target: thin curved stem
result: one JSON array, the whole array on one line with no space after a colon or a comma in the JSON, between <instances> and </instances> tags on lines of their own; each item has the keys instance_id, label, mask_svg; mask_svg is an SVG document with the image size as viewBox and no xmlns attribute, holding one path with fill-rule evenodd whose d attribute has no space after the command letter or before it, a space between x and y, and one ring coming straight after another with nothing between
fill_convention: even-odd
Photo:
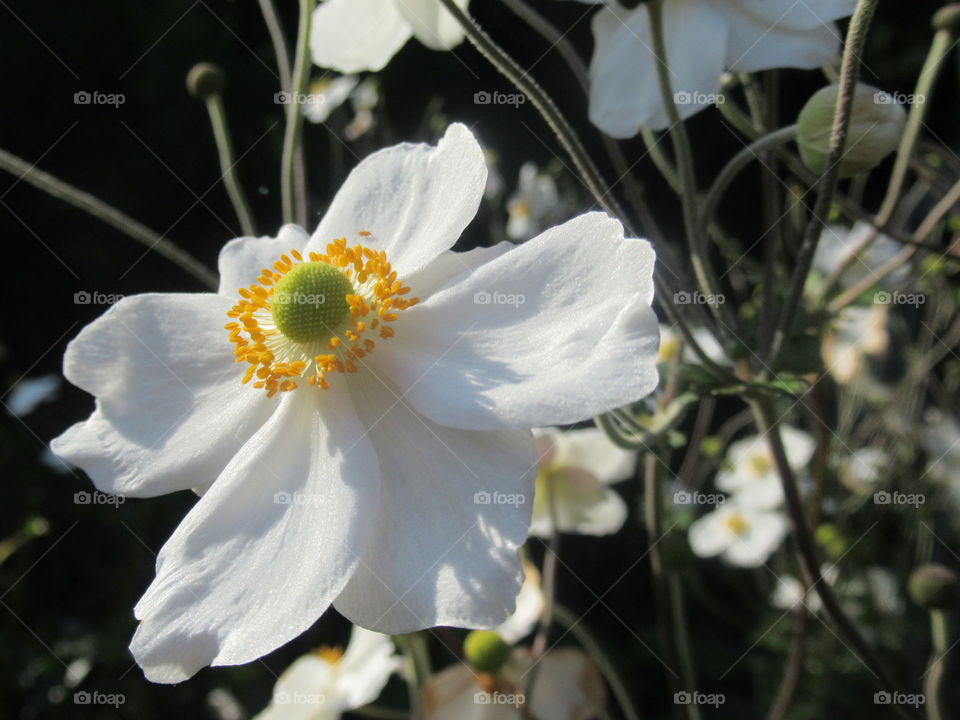
<instances>
[{"instance_id":1,"label":"thin curved stem","mask_svg":"<svg viewBox=\"0 0 960 720\"><path fill-rule=\"evenodd\" d=\"M300 101L306 92L309 73L309 38L313 12L316 0L300 0L300 13L298 35L290 89L290 102L288 106L281 164L281 190L284 222L289 223L298 222L301 226L306 226L306 206L298 201L297 180L295 170L296 160L302 140L303 113Z\"/></svg>"},{"instance_id":2,"label":"thin curved stem","mask_svg":"<svg viewBox=\"0 0 960 720\"><path fill-rule=\"evenodd\" d=\"M84 211L125 234L176 265L211 289L216 290L219 283L218 276L204 264L167 239L103 201L37 168L6 150L0 149L0 168L54 197Z\"/></svg>"},{"instance_id":3,"label":"thin curved stem","mask_svg":"<svg viewBox=\"0 0 960 720\"><path fill-rule=\"evenodd\" d=\"M827 222L830 208L839 180L840 162L845 149L853 105L855 88L859 75L861 55L877 0L858 0L849 26L842 60L837 102L830 139L830 148L818 188L818 193L812 216L808 222L797 258L786 300L773 336L765 367L774 367L801 303L804 286L810 270L822 228Z\"/></svg>"},{"instance_id":4,"label":"thin curved stem","mask_svg":"<svg viewBox=\"0 0 960 720\"><path fill-rule=\"evenodd\" d=\"M207 97L205 104L208 111L217 149L222 178L232 205L240 223L242 232L246 236L255 236L257 233L252 213L236 172L236 161L231 137L221 94L213 94Z\"/></svg>"}]
</instances>

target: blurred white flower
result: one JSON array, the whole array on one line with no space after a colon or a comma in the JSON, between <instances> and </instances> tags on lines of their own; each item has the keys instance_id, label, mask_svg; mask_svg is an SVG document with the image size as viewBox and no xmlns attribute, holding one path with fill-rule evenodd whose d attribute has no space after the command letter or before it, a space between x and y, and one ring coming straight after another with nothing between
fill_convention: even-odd
<instances>
[{"instance_id":1,"label":"blurred white flower","mask_svg":"<svg viewBox=\"0 0 960 720\"><path fill-rule=\"evenodd\" d=\"M202 495L158 555L155 579L134 610L140 623L130 648L149 680L180 683L204 666L249 663L308 629L332 605L355 624L393 634L439 625L493 627L509 618L523 577L517 550L527 538L538 454L529 428L578 422L645 396L656 387L657 322L652 308L654 252L646 241L624 237L621 224L602 213L584 214L517 247L509 243L462 253L450 251L480 205L487 175L482 150L466 126L454 124L436 146L404 144L372 154L352 171L311 238L297 226L285 226L277 238L239 238L221 250L219 293L141 295L124 299L81 332L66 349L64 375L97 398L95 413L54 440L53 451L87 472L101 491L138 498L197 488Z\"/></svg>"},{"instance_id":2,"label":"blurred white flower","mask_svg":"<svg viewBox=\"0 0 960 720\"><path fill-rule=\"evenodd\" d=\"M559 197L555 181L551 175L539 171L535 163L527 162L520 167L517 190L507 202L508 218L506 233L513 240L526 240L537 234L554 219L559 215Z\"/></svg>"},{"instance_id":3,"label":"blurred white flower","mask_svg":"<svg viewBox=\"0 0 960 720\"><path fill-rule=\"evenodd\" d=\"M859 486L876 484L883 471L888 468L890 460L888 453L876 447L866 447L857 450L843 457L839 464L839 474L843 482L854 488Z\"/></svg>"},{"instance_id":4,"label":"blurred white flower","mask_svg":"<svg viewBox=\"0 0 960 720\"><path fill-rule=\"evenodd\" d=\"M735 494L735 498L741 505L764 509L772 509L781 505L784 499L782 486L766 436L756 435L730 444L725 462L716 479L716 485L719 489ZM814 439L807 433L787 425L780 425L780 432L788 462L794 471L803 471L812 457L815 447Z\"/></svg>"},{"instance_id":5,"label":"blurred white flower","mask_svg":"<svg viewBox=\"0 0 960 720\"><path fill-rule=\"evenodd\" d=\"M849 229L841 225L829 225L822 230L812 264L813 271L823 277L829 276L844 263L850 262L840 278L840 285L846 287L854 284L868 277L876 277L879 269L899 254L903 248L901 244L888 236L880 234L863 250L857 250L873 231L869 224L858 221ZM879 282L882 287L898 287L908 278L911 271L909 264L904 264ZM811 281L816 285L817 279L811 275Z\"/></svg>"},{"instance_id":6,"label":"blurred white flower","mask_svg":"<svg viewBox=\"0 0 960 720\"><path fill-rule=\"evenodd\" d=\"M376 700L393 672L399 668L400 658L394 653L394 645L388 636L354 626L345 652L339 648L321 648L298 659L283 672L275 684L270 705L256 716L255 720L338 720L343 712L361 707Z\"/></svg>"},{"instance_id":7,"label":"blurred white flower","mask_svg":"<svg viewBox=\"0 0 960 720\"><path fill-rule=\"evenodd\" d=\"M701 557L721 556L726 562L739 567L760 567L780 545L789 529L786 517L780 512L761 509L738 502L737 498L733 498L692 523L688 532L689 543L694 553Z\"/></svg>"},{"instance_id":8,"label":"blurred white flower","mask_svg":"<svg viewBox=\"0 0 960 720\"><path fill-rule=\"evenodd\" d=\"M374 126L376 122L376 116L375 111L380 99L379 86L379 80L374 76L368 76L352 92L350 98L351 104L355 114L353 119L344 130L345 139L353 141L368 133Z\"/></svg>"},{"instance_id":9,"label":"blurred white flower","mask_svg":"<svg viewBox=\"0 0 960 720\"><path fill-rule=\"evenodd\" d=\"M22 379L10 390L4 403L9 414L20 417L30 414L41 404L55 400L59 392L61 381L61 376L52 374L26 379Z\"/></svg>"},{"instance_id":10,"label":"blurred white flower","mask_svg":"<svg viewBox=\"0 0 960 720\"><path fill-rule=\"evenodd\" d=\"M546 599L541 586L541 578L538 569L531 563L525 561L523 565L525 577L519 593L516 599L516 606L513 614L503 623L493 630L508 644L516 644L532 632L538 624L546 606Z\"/></svg>"},{"instance_id":11,"label":"blurred white flower","mask_svg":"<svg viewBox=\"0 0 960 720\"><path fill-rule=\"evenodd\" d=\"M887 349L889 342L889 333L887 327L889 305L874 304L867 307L851 306L843 309L836 318L833 326L824 336L821 346L821 355L827 370L840 385L847 385L861 380L870 381L865 376L864 370L868 357L882 355Z\"/></svg>"},{"instance_id":12,"label":"blurred white flower","mask_svg":"<svg viewBox=\"0 0 960 720\"><path fill-rule=\"evenodd\" d=\"M360 80L357 75L344 75L342 76L326 76L317 80L310 84L303 110L305 118L312 123L322 123L326 121L335 109L347 101Z\"/></svg>"},{"instance_id":13,"label":"blurred white flower","mask_svg":"<svg viewBox=\"0 0 960 720\"><path fill-rule=\"evenodd\" d=\"M723 102L720 79L724 72L749 72L780 67L812 69L831 63L840 47L840 36L834 20L850 15L856 0L670 0L663 4L663 22L666 51L674 100L681 118L689 117L705 107ZM590 117L593 123L614 138L632 138L644 125L657 130L666 128L669 123L657 80L657 63L662 61L654 57L648 3L632 3L629 9L615 0L608 0L592 19L595 47L590 68Z\"/></svg>"},{"instance_id":14,"label":"blurred white flower","mask_svg":"<svg viewBox=\"0 0 960 720\"><path fill-rule=\"evenodd\" d=\"M322 67L330 67L344 73L381 70L411 37L415 37L427 47L436 50L449 50L460 43L464 36L462 29L450 13L436 0L325 0L316 8L312 19L310 45L313 62ZM456 0L458 6L465 10L470 0Z\"/></svg>"},{"instance_id":15,"label":"blurred white flower","mask_svg":"<svg viewBox=\"0 0 960 720\"><path fill-rule=\"evenodd\" d=\"M423 689L423 711L425 720L521 720L530 716L547 720L589 720L604 716L606 705L606 691L598 671L588 656L576 648L563 648L550 651L541 656L531 698L525 696L525 684L529 681L532 662L529 650L515 647L507 664L496 678L477 673L464 663L455 664L432 676ZM523 713L526 701L530 715Z\"/></svg>"},{"instance_id":16,"label":"blurred white flower","mask_svg":"<svg viewBox=\"0 0 960 720\"><path fill-rule=\"evenodd\" d=\"M534 431L540 455L530 534L542 537L549 536L553 527L550 504L552 499L558 532L594 535L614 534L621 528L627 516L627 507L620 495L608 485L629 478L634 468L636 454L617 447L597 428L562 431L552 428Z\"/></svg>"},{"instance_id":17,"label":"blurred white flower","mask_svg":"<svg viewBox=\"0 0 960 720\"><path fill-rule=\"evenodd\" d=\"M719 364L729 364L729 360L723 348L711 332L705 328L692 328L691 333L694 339L705 353L709 359ZM674 359L683 338L681 333L670 326L660 324L660 347L658 355L658 363L669 362ZM700 364L700 357L690 346L685 344L682 358L684 362Z\"/></svg>"},{"instance_id":18,"label":"blurred white flower","mask_svg":"<svg viewBox=\"0 0 960 720\"><path fill-rule=\"evenodd\" d=\"M818 613L822 607L822 602L815 588L810 588L804 595L804 587L802 582L794 576L789 574L777 576L777 584L771 597L771 602L774 607L783 610L793 610L802 605L811 613ZM835 565L821 566L821 574L825 582L829 585L834 585L839 575L839 571Z\"/></svg>"}]
</instances>

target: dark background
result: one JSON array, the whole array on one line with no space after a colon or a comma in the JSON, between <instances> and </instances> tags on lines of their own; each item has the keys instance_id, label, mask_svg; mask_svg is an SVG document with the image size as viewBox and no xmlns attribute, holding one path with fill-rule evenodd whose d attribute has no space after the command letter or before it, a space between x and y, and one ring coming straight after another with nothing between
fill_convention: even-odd
<instances>
[{"instance_id":1,"label":"dark background","mask_svg":"<svg viewBox=\"0 0 960 720\"><path fill-rule=\"evenodd\" d=\"M240 232L222 185L205 109L185 92L184 77L195 61L211 60L225 68L229 85L225 99L243 182L262 233L273 234L280 225L278 181L283 109L271 101L278 87L271 48L256 2L92 0L78 3L0 2L0 64L3 80L0 146L120 208L215 268L217 251ZM145 501L129 500L119 508L74 505L74 492L92 487L82 473L58 473L37 461L47 442L93 409L93 399L66 385L57 399L22 420L0 410L0 467L4 491L0 509L0 538L12 536L31 515L47 518L50 530L0 566L0 718L124 717L128 718L211 717L206 698L212 688L229 688L251 715L266 705L275 676L307 648L344 640L348 627L332 612L305 636L248 667L205 670L176 688L146 683L126 649L135 626L131 608L152 579L154 555L195 499L187 493ZM204 289L179 269L102 223L3 173L0 177L0 226L6 311L0 331L0 393L22 378L58 372L65 343L106 308L73 303L77 291L127 295L147 291L198 291ZM475 91L514 90L466 44L453 54L436 54L411 41L381 74L382 100L375 132L346 147L334 136L350 117L344 109L327 126L306 126L312 224L351 167L371 150L403 140L432 141L448 119L466 121L496 154L510 194L521 162L569 163L530 105L516 109L472 104ZM633 517L620 534L606 538L564 538L564 557L577 576L561 570L558 596L585 619L616 659L649 716L666 716L664 668L630 633L657 648L647 562L637 564L647 540ZM790 620L780 622L728 676L717 678L764 633L774 616L765 610L770 576L709 566L697 572L707 598L691 621L703 681L729 697L723 716L759 717L777 682ZM939 2L881 2L867 53L867 81L888 90L910 93L931 36L928 18ZM586 104L555 54L498 2L475 0L471 9L486 28L552 93L592 150L599 151L598 135L586 120ZM830 662L801 694L800 708L828 697L841 718L844 698L869 693L867 672L817 623ZM710 110L690 122L701 177L709 177L742 145ZM945 145L956 148L957 53L953 53L928 124ZM66 663L89 657L93 668L80 687L127 697L120 709L76 707L63 683ZM541 0L535 2L589 58L591 42L585 5ZM673 200L645 160L636 168L667 235L677 234L681 217ZM819 73L783 73L783 116L789 118L823 81ZM490 243L506 220L502 204L484 206L462 247ZM755 234L756 194L748 187L725 211ZM125 94L121 108L74 105L73 94L81 90ZM909 659L909 675L919 676L926 658L926 639L905 650L903 634L891 639ZM567 174L559 180L580 211L592 206L581 185ZM394 681L385 700L403 707L403 689ZM291 35L296 3L280 2ZM630 162L643 152L638 141L623 146ZM435 643L438 665L453 658ZM455 648L460 634L446 631L442 637ZM622 490L635 505L635 483Z\"/></svg>"}]
</instances>

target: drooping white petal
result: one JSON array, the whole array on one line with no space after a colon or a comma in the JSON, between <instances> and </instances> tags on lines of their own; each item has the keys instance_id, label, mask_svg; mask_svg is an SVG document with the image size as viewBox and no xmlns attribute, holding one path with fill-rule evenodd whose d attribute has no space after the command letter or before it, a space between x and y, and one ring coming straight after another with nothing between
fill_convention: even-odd
<instances>
[{"instance_id":1,"label":"drooping white petal","mask_svg":"<svg viewBox=\"0 0 960 720\"><path fill-rule=\"evenodd\" d=\"M539 623L546 606L546 599L541 584L540 574L536 567L530 563L523 562L524 580L516 599L516 607L514 613L503 623L495 628L495 632L506 642L512 645L517 643L531 633Z\"/></svg>"},{"instance_id":2,"label":"drooping white petal","mask_svg":"<svg viewBox=\"0 0 960 720\"><path fill-rule=\"evenodd\" d=\"M575 423L646 395L657 386L658 323L651 308L654 253L646 241L624 238L621 224L600 213L588 213L554 228L460 277L419 305L404 312L396 324L397 336L379 345L370 362L393 379L414 407L440 424L471 429L523 428Z\"/></svg>"},{"instance_id":3,"label":"drooping white petal","mask_svg":"<svg viewBox=\"0 0 960 720\"><path fill-rule=\"evenodd\" d=\"M88 420L74 425L52 443L53 452L86 471L101 491L143 498L208 485L221 473L238 449L269 417L272 405L263 395L240 383L241 376L223 327L232 302L215 294L145 294L124 299L84 329L68 346L64 360L64 373L69 381L98 398L97 408Z\"/></svg>"},{"instance_id":4,"label":"drooping white petal","mask_svg":"<svg viewBox=\"0 0 960 720\"><path fill-rule=\"evenodd\" d=\"M590 120L613 138L633 137L643 125L656 129L665 129L669 123L659 88L647 4L640 4L635 10L627 10L616 4L599 9L592 21L595 48L590 67ZM663 7L665 43L671 82L680 116L685 119L710 104L720 88L720 78L723 71L726 42L726 25L724 15L713 3L702 0L670 0Z\"/></svg>"},{"instance_id":5,"label":"drooping white petal","mask_svg":"<svg viewBox=\"0 0 960 720\"><path fill-rule=\"evenodd\" d=\"M571 430L560 435L557 444L557 453L553 460L553 464L558 467L571 467L585 469L602 482L611 483L628 479L634 471L636 453L617 447L600 428L591 427Z\"/></svg>"},{"instance_id":6,"label":"drooping white petal","mask_svg":"<svg viewBox=\"0 0 960 720\"><path fill-rule=\"evenodd\" d=\"M467 627L493 627L509 617L523 577L517 551L526 538L537 461L530 431L476 432L445 428L414 412L396 392L385 386L367 370L350 382L358 408L380 460L383 476L379 508L370 514L375 529L358 569L334 605L355 624L393 634L439 625Z\"/></svg>"},{"instance_id":7,"label":"drooping white petal","mask_svg":"<svg viewBox=\"0 0 960 720\"><path fill-rule=\"evenodd\" d=\"M427 47L436 50L448 50L460 44L465 36L461 27L450 13L438 0L396 0L400 13L408 23L417 39ZM456 0L456 4L462 9L466 9L469 0Z\"/></svg>"},{"instance_id":8,"label":"drooping white petal","mask_svg":"<svg viewBox=\"0 0 960 720\"><path fill-rule=\"evenodd\" d=\"M354 626L352 630L350 640L338 668L337 682L339 691L345 702L345 707L352 708L361 707L376 700L392 673L400 667L400 658L396 655L393 642L389 636Z\"/></svg>"},{"instance_id":9,"label":"drooping white petal","mask_svg":"<svg viewBox=\"0 0 960 720\"><path fill-rule=\"evenodd\" d=\"M756 23L764 28L776 26L792 30L808 30L829 24L840 18L850 16L856 5L856 0L804 0L800 2L796 0L719 0L718 4L725 5L724 12L731 16L737 15L748 16Z\"/></svg>"},{"instance_id":10,"label":"drooping white petal","mask_svg":"<svg viewBox=\"0 0 960 720\"><path fill-rule=\"evenodd\" d=\"M218 261L218 268L220 276L219 294L230 298L236 303L238 289L256 283L262 269L271 269L273 264L283 254L293 249L300 251L305 247L309 237L305 231L297 225L288 224L281 227L276 237L242 237L229 241L221 250Z\"/></svg>"},{"instance_id":11,"label":"drooping white petal","mask_svg":"<svg viewBox=\"0 0 960 720\"><path fill-rule=\"evenodd\" d=\"M346 237L351 244L358 241L357 232L370 231L374 236L363 239L363 244L377 250L385 250L392 265L402 279L424 266L453 245L474 216L481 201L487 173L483 152L470 131L463 124L452 124L436 147L423 144L402 144L376 152L364 160L350 174L306 247L311 251L323 251L327 243L337 238Z\"/></svg>"},{"instance_id":12,"label":"drooping white petal","mask_svg":"<svg viewBox=\"0 0 960 720\"><path fill-rule=\"evenodd\" d=\"M594 475L578 467L562 467L542 474L538 479L530 531L534 535L545 537L552 534L553 524L548 493L552 495L553 511L556 521L556 531L592 535L603 535L615 533L623 526L628 513L626 505L618 493L599 481Z\"/></svg>"},{"instance_id":13,"label":"drooping white petal","mask_svg":"<svg viewBox=\"0 0 960 720\"><path fill-rule=\"evenodd\" d=\"M322 67L331 67L343 73L381 70L412 35L411 27L401 14L395 0L325 0L315 10L312 18L310 42L311 55L314 63Z\"/></svg>"},{"instance_id":14,"label":"drooping white petal","mask_svg":"<svg viewBox=\"0 0 960 720\"><path fill-rule=\"evenodd\" d=\"M841 42L841 36L834 22L818 23L812 27L796 29L782 23L772 24L768 21L742 12L726 12L728 35L725 65L730 72L753 72L770 68L785 67L812 69L828 64L836 58ZM803 3L797 2L792 7L803 7Z\"/></svg>"},{"instance_id":15,"label":"drooping white petal","mask_svg":"<svg viewBox=\"0 0 960 720\"><path fill-rule=\"evenodd\" d=\"M134 610L141 622L130 647L149 680L168 683L183 681L205 665L233 665L254 660L303 632L320 616L345 585L364 551L374 519L368 509L378 504L379 469L376 457L342 383L333 383L324 395L322 416L313 393L286 393L268 423L245 444L214 484L189 513L157 556L157 576Z\"/></svg>"}]
</instances>

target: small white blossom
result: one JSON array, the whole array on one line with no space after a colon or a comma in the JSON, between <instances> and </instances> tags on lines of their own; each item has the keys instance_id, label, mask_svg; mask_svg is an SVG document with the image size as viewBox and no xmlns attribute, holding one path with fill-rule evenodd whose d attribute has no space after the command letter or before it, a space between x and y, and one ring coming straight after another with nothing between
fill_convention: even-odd
<instances>
[{"instance_id":1,"label":"small white blossom","mask_svg":"<svg viewBox=\"0 0 960 720\"><path fill-rule=\"evenodd\" d=\"M733 443L728 450L726 460L716 479L716 484L719 489L735 494L737 501L743 505L764 509L772 509L781 505L784 499L782 486L767 438L759 434ZM789 465L795 471L804 471L812 457L815 447L814 439L807 433L783 424L779 429Z\"/></svg>"},{"instance_id":2,"label":"small white blossom","mask_svg":"<svg viewBox=\"0 0 960 720\"><path fill-rule=\"evenodd\" d=\"M771 554L779 547L788 531L788 521L781 512L759 509L753 506L740 503L734 498L693 522L689 528L688 535L691 548L695 554L701 557L721 556L726 562L739 567L758 567L764 564Z\"/></svg>"}]
</instances>

